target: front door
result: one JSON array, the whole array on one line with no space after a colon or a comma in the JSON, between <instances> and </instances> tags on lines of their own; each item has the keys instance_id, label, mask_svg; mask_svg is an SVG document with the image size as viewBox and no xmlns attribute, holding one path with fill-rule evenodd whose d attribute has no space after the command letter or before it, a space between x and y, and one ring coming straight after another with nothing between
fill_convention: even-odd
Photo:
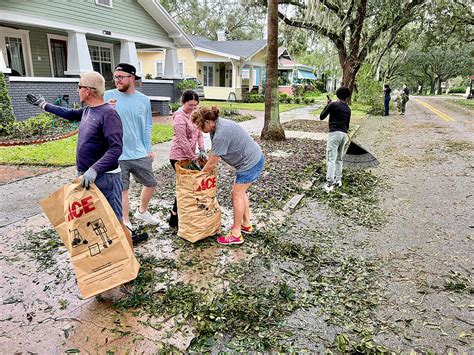
<instances>
[{"instance_id":1,"label":"front door","mask_svg":"<svg viewBox=\"0 0 474 355\"><path fill-rule=\"evenodd\" d=\"M53 77L64 77L65 75L64 73L67 69L67 42L63 40L55 39L50 39L52 68L53 68Z\"/></svg>"},{"instance_id":2,"label":"front door","mask_svg":"<svg viewBox=\"0 0 474 355\"><path fill-rule=\"evenodd\" d=\"M221 87L225 87L225 67L226 69L225 64L221 63L219 67L219 74L220 82L219 86Z\"/></svg>"}]
</instances>

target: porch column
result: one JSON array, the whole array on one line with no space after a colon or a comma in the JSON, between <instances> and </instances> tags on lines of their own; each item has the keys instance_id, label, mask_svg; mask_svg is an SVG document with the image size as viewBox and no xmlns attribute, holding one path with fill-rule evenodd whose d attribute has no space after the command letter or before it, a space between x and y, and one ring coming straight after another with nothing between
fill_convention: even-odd
<instances>
[{"instance_id":1,"label":"porch column","mask_svg":"<svg viewBox=\"0 0 474 355\"><path fill-rule=\"evenodd\" d=\"M139 65L135 43L135 42L131 41L121 40L120 55L120 62L123 63L127 63L132 65L135 66L136 70L137 70L136 74L141 77L142 73L141 72L142 70Z\"/></svg>"},{"instance_id":2,"label":"porch column","mask_svg":"<svg viewBox=\"0 0 474 355\"><path fill-rule=\"evenodd\" d=\"M77 32L68 32L67 57L67 70L63 73L66 75L79 75L84 72L88 72L93 71L93 68L86 38L85 33Z\"/></svg>"},{"instance_id":3,"label":"porch column","mask_svg":"<svg viewBox=\"0 0 474 355\"><path fill-rule=\"evenodd\" d=\"M262 81L263 77L263 69L265 69L261 66L259 67L258 82L258 92L261 93L262 93L263 89Z\"/></svg>"},{"instance_id":4,"label":"porch column","mask_svg":"<svg viewBox=\"0 0 474 355\"><path fill-rule=\"evenodd\" d=\"M232 60L232 87L238 101L242 99L242 77L241 73L242 69L242 64L241 62Z\"/></svg>"},{"instance_id":5,"label":"porch column","mask_svg":"<svg viewBox=\"0 0 474 355\"><path fill-rule=\"evenodd\" d=\"M232 86L235 90L236 88L240 89L242 84L242 79L241 72L242 68L241 67L241 63L238 61L232 61Z\"/></svg>"},{"instance_id":6,"label":"porch column","mask_svg":"<svg viewBox=\"0 0 474 355\"><path fill-rule=\"evenodd\" d=\"M181 76L179 70L179 65L178 61L177 50L173 48L168 48L167 47L165 56L164 73L164 78L172 79L181 78Z\"/></svg>"},{"instance_id":7,"label":"porch column","mask_svg":"<svg viewBox=\"0 0 474 355\"><path fill-rule=\"evenodd\" d=\"M11 73L11 69L6 66L6 64L4 54L1 48L0 49L0 72L5 73Z\"/></svg>"},{"instance_id":8,"label":"porch column","mask_svg":"<svg viewBox=\"0 0 474 355\"><path fill-rule=\"evenodd\" d=\"M249 65L249 91L250 93L253 87L254 76L253 75L253 65Z\"/></svg>"}]
</instances>

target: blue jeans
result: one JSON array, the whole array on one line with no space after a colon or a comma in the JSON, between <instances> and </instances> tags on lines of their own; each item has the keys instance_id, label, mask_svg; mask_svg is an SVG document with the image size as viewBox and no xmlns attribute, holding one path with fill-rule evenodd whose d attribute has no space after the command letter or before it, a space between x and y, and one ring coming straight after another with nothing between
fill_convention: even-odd
<instances>
[{"instance_id":1,"label":"blue jeans","mask_svg":"<svg viewBox=\"0 0 474 355\"><path fill-rule=\"evenodd\" d=\"M389 103L391 99L391 98L392 97L388 96L384 98L384 102L385 114L387 117L389 114Z\"/></svg>"},{"instance_id":2,"label":"blue jeans","mask_svg":"<svg viewBox=\"0 0 474 355\"><path fill-rule=\"evenodd\" d=\"M96 185L105 197L109 203L111 207L115 213L119 221L123 221L122 208L122 182L120 173L103 173L105 174L98 175L95 181ZM82 173L78 171L78 176L82 175Z\"/></svg>"},{"instance_id":3,"label":"blue jeans","mask_svg":"<svg viewBox=\"0 0 474 355\"><path fill-rule=\"evenodd\" d=\"M260 160L251 168L245 171L241 172L237 172L236 176L235 183L240 184L252 183L258 180L259 177L264 167L264 163L265 161L263 153L262 156Z\"/></svg>"}]
</instances>

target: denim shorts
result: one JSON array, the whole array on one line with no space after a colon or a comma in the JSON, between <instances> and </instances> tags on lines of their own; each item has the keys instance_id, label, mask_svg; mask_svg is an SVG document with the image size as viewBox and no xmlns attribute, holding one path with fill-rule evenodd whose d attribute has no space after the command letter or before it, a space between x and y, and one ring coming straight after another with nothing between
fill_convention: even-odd
<instances>
[{"instance_id":1,"label":"denim shorts","mask_svg":"<svg viewBox=\"0 0 474 355\"><path fill-rule=\"evenodd\" d=\"M265 159L263 153L262 156L258 163L256 164L251 168L245 171L241 172L237 172L236 176L235 183L240 184L252 183L257 181L264 167L264 165Z\"/></svg>"},{"instance_id":2,"label":"denim shorts","mask_svg":"<svg viewBox=\"0 0 474 355\"><path fill-rule=\"evenodd\" d=\"M105 197L109 203L111 207L115 213L119 221L122 221L123 218L122 213L122 184L121 177L120 173L105 173L101 175L98 175L95 181L96 185ZM78 173L79 176L83 174Z\"/></svg>"}]
</instances>

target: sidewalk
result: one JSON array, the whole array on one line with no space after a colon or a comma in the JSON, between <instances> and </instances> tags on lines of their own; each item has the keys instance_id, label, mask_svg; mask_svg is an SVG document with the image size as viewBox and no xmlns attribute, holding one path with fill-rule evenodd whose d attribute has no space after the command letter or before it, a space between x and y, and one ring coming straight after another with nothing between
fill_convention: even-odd
<instances>
[{"instance_id":1,"label":"sidewalk","mask_svg":"<svg viewBox=\"0 0 474 355\"><path fill-rule=\"evenodd\" d=\"M52 172L2 185L0 188L0 228L33 216L42 212L39 204L39 200L47 196L56 190L61 186L71 182L75 177L76 171L75 167L60 169ZM169 163L169 153L171 145L171 141L169 141L152 146L155 157L153 164L153 169L156 170ZM308 106L281 113L280 114L281 123L297 119L315 119L315 116L310 114L310 111L314 109L314 106ZM242 122L241 125L251 134L259 134L263 127L264 123L263 111L261 116L253 120ZM321 134L310 138L306 132L287 131L287 136L290 137L325 139ZM210 150L211 146L209 135L205 133L205 148Z\"/></svg>"}]
</instances>

